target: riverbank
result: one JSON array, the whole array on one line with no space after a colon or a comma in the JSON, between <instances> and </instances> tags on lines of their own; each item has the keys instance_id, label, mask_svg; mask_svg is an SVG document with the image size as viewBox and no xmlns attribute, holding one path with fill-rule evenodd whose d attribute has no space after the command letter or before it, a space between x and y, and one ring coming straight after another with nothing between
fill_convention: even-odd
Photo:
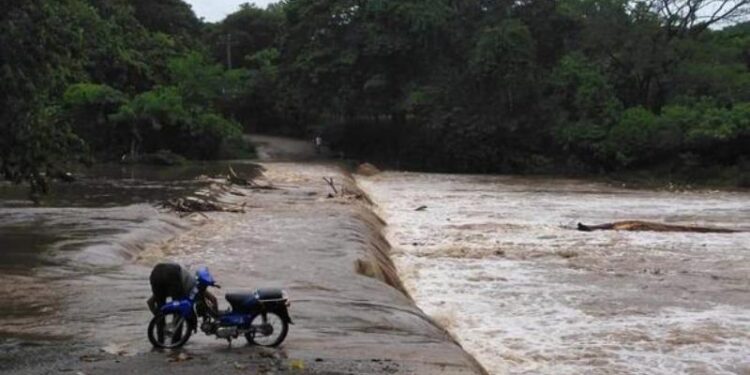
<instances>
[{"instance_id":1,"label":"riverbank","mask_svg":"<svg viewBox=\"0 0 750 375\"><path fill-rule=\"evenodd\" d=\"M222 198L227 204L244 205L246 214L208 213L202 223L180 232L159 246L147 247L134 262L92 270L90 275L46 284L50 293L60 295L53 314L40 316L46 326L59 321L54 337L47 338L37 329L24 338L21 325L12 339L5 340L2 349L6 358L0 371L17 374L33 374L65 372L90 374L129 373L157 374L177 372L189 374L224 373L248 370L261 373L360 374L477 374L483 371L446 333L423 314L408 297L384 281L394 284L394 273L383 254L389 250L380 233L382 224L363 202L345 198L328 198L330 188L321 177L331 177L339 184L346 184L353 189L352 181L335 164L264 163L267 179L278 189L272 190L237 189ZM152 351L144 336L149 314L143 303L148 296L148 271L153 264L166 258L193 267L208 265L223 287L222 292L246 290L262 286L281 286L288 290L292 300L291 313L295 323L285 344L278 350L262 350L236 341L231 349L225 343L197 334L178 355ZM360 274L363 268L377 271L374 278ZM30 271L27 281L33 284L36 271Z\"/></svg>"}]
</instances>

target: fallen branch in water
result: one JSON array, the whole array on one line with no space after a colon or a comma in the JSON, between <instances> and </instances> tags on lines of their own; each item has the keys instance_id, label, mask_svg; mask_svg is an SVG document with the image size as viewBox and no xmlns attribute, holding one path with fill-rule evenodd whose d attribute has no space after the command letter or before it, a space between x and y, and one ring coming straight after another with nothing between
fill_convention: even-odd
<instances>
[{"instance_id":1,"label":"fallen branch in water","mask_svg":"<svg viewBox=\"0 0 750 375\"><path fill-rule=\"evenodd\" d=\"M354 200L361 200L365 201L370 204L373 202L361 191L355 187L353 190L343 184L340 185L340 189L336 187L335 181L333 177L323 177L323 179L328 185L333 192L328 194L328 198L342 198L349 201Z\"/></svg>"},{"instance_id":2,"label":"fallen branch in water","mask_svg":"<svg viewBox=\"0 0 750 375\"><path fill-rule=\"evenodd\" d=\"M332 177L328 178L327 177L323 177L323 179L329 186L333 191L333 195L328 195L331 197L338 195L339 195L339 193L335 185L334 180Z\"/></svg>"},{"instance_id":3,"label":"fallen branch in water","mask_svg":"<svg viewBox=\"0 0 750 375\"><path fill-rule=\"evenodd\" d=\"M279 189L268 182L265 184L260 184L256 181L258 178L263 176L263 171L265 170L262 166L258 165L254 165L255 169L251 172L254 174L251 178L245 178L238 175L231 165L228 166L229 173L227 177L227 181L231 184L236 185L247 187L254 190L276 190Z\"/></svg>"},{"instance_id":4,"label":"fallen branch in water","mask_svg":"<svg viewBox=\"0 0 750 375\"><path fill-rule=\"evenodd\" d=\"M238 176L236 172L234 170L230 164L228 167L229 171L228 180L231 184L234 184L243 186L247 186L251 184L251 182L247 179Z\"/></svg>"},{"instance_id":5,"label":"fallen branch in water","mask_svg":"<svg viewBox=\"0 0 750 375\"><path fill-rule=\"evenodd\" d=\"M237 208L231 207L206 199L194 197L186 197L167 200L160 204L161 207L183 214L187 214L207 212L220 212L241 213L245 213L244 204Z\"/></svg>"},{"instance_id":6,"label":"fallen branch in water","mask_svg":"<svg viewBox=\"0 0 750 375\"><path fill-rule=\"evenodd\" d=\"M641 221L622 221L618 222L608 223L597 225L586 225L578 222L577 229L581 231L610 230L641 231L672 232L716 233L735 233L740 231L723 228L717 228L694 226L673 225Z\"/></svg>"}]
</instances>

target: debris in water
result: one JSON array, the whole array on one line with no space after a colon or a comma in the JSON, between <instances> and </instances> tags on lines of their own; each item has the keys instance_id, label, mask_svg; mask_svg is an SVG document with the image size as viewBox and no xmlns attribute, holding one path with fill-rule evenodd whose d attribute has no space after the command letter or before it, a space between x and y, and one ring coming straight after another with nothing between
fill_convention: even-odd
<instances>
[{"instance_id":1,"label":"debris in water","mask_svg":"<svg viewBox=\"0 0 750 375\"><path fill-rule=\"evenodd\" d=\"M333 196L338 195L339 193L338 189L336 188L334 180L332 177L328 178L327 177L323 177L323 179L329 186L333 191ZM329 193L329 197L332 197L331 193L330 195Z\"/></svg>"},{"instance_id":2,"label":"debris in water","mask_svg":"<svg viewBox=\"0 0 750 375\"><path fill-rule=\"evenodd\" d=\"M367 260L357 259L355 262L355 272L362 275L370 277L375 278L377 274L376 266L371 262Z\"/></svg>"},{"instance_id":3,"label":"debris in water","mask_svg":"<svg viewBox=\"0 0 750 375\"><path fill-rule=\"evenodd\" d=\"M97 362L103 360L104 358L98 355L88 354L87 354L79 357L79 360L83 362Z\"/></svg>"},{"instance_id":4,"label":"debris in water","mask_svg":"<svg viewBox=\"0 0 750 375\"><path fill-rule=\"evenodd\" d=\"M362 192L355 188L354 190L346 187L348 186L341 185L339 190L336 186L335 181L333 177L323 177L323 179L328 185L331 188L332 192L327 195L327 198L331 199L336 197L343 198L348 201L363 200L368 203L372 204L368 197Z\"/></svg>"},{"instance_id":5,"label":"debris in water","mask_svg":"<svg viewBox=\"0 0 750 375\"><path fill-rule=\"evenodd\" d=\"M576 251L570 250L559 250L561 251L557 251L556 254L557 255L562 258L566 259L570 259L578 256L579 255Z\"/></svg>"},{"instance_id":6,"label":"debris in water","mask_svg":"<svg viewBox=\"0 0 750 375\"><path fill-rule=\"evenodd\" d=\"M300 359L290 360L290 366L292 370L304 370L305 366L304 365L304 361Z\"/></svg>"},{"instance_id":7,"label":"debris in water","mask_svg":"<svg viewBox=\"0 0 750 375\"><path fill-rule=\"evenodd\" d=\"M424 205L421 206L415 209L415 211L425 211L428 207Z\"/></svg>"},{"instance_id":8,"label":"debris in water","mask_svg":"<svg viewBox=\"0 0 750 375\"><path fill-rule=\"evenodd\" d=\"M228 167L229 174L228 172L227 180L230 185L237 185L252 188L250 189L267 190L277 190L278 188L269 183L261 184L257 181L259 178L264 176L263 173L265 169L262 165L252 164L253 168L251 171L251 176L247 178L239 176L232 167L230 164Z\"/></svg>"},{"instance_id":9,"label":"debris in water","mask_svg":"<svg viewBox=\"0 0 750 375\"><path fill-rule=\"evenodd\" d=\"M373 176L378 174L382 172L376 167L372 164L368 163L364 163L359 165L355 171L355 173L360 175L367 176Z\"/></svg>"},{"instance_id":10,"label":"debris in water","mask_svg":"<svg viewBox=\"0 0 750 375\"><path fill-rule=\"evenodd\" d=\"M184 352L180 352L179 354L170 356L170 357L167 362L183 362L192 359L192 356L191 356Z\"/></svg>"},{"instance_id":11,"label":"debris in water","mask_svg":"<svg viewBox=\"0 0 750 375\"><path fill-rule=\"evenodd\" d=\"M278 359L278 354L275 350L269 349L263 349L258 352L258 355L262 358Z\"/></svg>"},{"instance_id":12,"label":"debris in water","mask_svg":"<svg viewBox=\"0 0 750 375\"><path fill-rule=\"evenodd\" d=\"M101 351L112 355L120 356L124 356L128 354L128 352L122 344L112 343L109 344L101 348Z\"/></svg>"},{"instance_id":13,"label":"debris in water","mask_svg":"<svg viewBox=\"0 0 750 375\"><path fill-rule=\"evenodd\" d=\"M249 180L245 178L239 177L230 164L228 167L229 172L228 179L228 180L231 184L235 184L243 186L247 186L251 184Z\"/></svg>"},{"instance_id":14,"label":"debris in water","mask_svg":"<svg viewBox=\"0 0 750 375\"><path fill-rule=\"evenodd\" d=\"M189 214L199 212L220 212L245 213L244 204L238 208L228 207L219 203L205 198L191 197L171 199L161 203L161 207L180 213Z\"/></svg>"},{"instance_id":15,"label":"debris in water","mask_svg":"<svg viewBox=\"0 0 750 375\"><path fill-rule=\"evenodd\" d=\"M671 232L683 232L706 233L735 233L739 231L723 228L717 228L694 226L689 226L673 225L641 221L622 221L618 222L608 223L597 225L585 225L579 222L576 228L580 231L609 230L642 231Z\"/></svg>"}]
</instances>

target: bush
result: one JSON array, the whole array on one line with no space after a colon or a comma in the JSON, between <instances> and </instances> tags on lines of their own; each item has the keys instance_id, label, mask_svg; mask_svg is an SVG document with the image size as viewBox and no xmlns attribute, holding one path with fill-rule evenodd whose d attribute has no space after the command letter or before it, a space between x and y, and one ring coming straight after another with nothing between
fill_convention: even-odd
<instances>
[{"instance_id":1,"label":"bush","mask_svg":"<svg viewBox=\"0 0 750 375\"><path fill-rule=\"evenodd\" d=\"M146 154L139 158L137 161L141 163L154 165L169 166L181 165L185 163L186 159L180 155L174 153L168 150L160 150L155 153L151 154Z\"/></svg>"},{"instance_id":2,"label":"bush","mask_svg":"<svg viewBox=\"0 0 750 375\"><path fill-rule=\"evenodd\" d=\"M186 108L183 98L178 88L173 87L162 87L141 94L134 98L129 104L123 105L113 119L128 126L131 131L133 144L130 148L137 152L152 153L165 149L189 158L198 159L213 159L219 157L223 145L230 140L241 138L241 126L235 122L226 119L217 114L198 108Z\"/></svg>"},{"instance_id":3,"label":"bush","mask_svg":"<svg viewBox=\"0 0 750 375\"><path fill-rule=\"evenodd\" d=\"M188 146L181 149L183 155L193 158L204 159L218 158L223 145L228 142L235 142L242 137L241 127L238 123L227 120L218 115L210 113L199 114L194 120L183 124L181 135L181 145Z\"/></svg>"},{"instance_id":4,"label":"bush","mask_svg":"<svg viewBox=\"0 0 750 375\"><path fill-rule=\"evenodd\" d=\"M616 125L611 128L607 136L606 147L608 151L620 165L627 166L644 158L647 160L651 158L653 144L652 143L657 125L657 116L651 112L641 107L636 107L624 111Z\"/></svg>"},{"instance_id":5,"label":"bush","mask_svg":"<svg viewBox=\"0 0 750 375\"><path fill-rule=\"evenodd\" d=\"M64 93L62 102L64 111L63 116L77 135L83 139L94 154L101 154L110 153L113 148L117 148L117 142L125 136L121 130L117 128L116 124L110 120L110 116L118 111L119 107L128 101L125 94L106 85L102 85L86 83L80 83L69 86Z\"/></svg>"}]
</instances>

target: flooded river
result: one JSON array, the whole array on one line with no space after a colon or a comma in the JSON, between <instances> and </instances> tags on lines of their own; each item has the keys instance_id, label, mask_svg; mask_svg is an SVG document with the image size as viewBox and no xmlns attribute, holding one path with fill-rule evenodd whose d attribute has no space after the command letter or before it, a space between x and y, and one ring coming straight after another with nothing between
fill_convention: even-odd
<instances>
[{"instance_id":1,"label":"flooded river","mask_svg":"<svg viewBox=\"0 0 750 375\"><path fill-rule=\"evenodd\" d=\"M245 367L253 348L227 350L226 344L197 334L185 350L192 359L185 364L174 364L152 350L145 339L149 270L156 262L168 259L193 267L208 265L227 291L249 290L258 286L281 286L290 291L294 322L288 341L277 355L284 360L303 360L306 374L475 374L481 372L471 359L420 311L419 307L445 328L492 374L750 374L750 234L655 233L651 232L579 232L574 229L578 221L590 224L633 219L750 230L750 194L721 191L678 193L623 189L582 181L540 178L456 176L390 172L356 179L377 205L376 210L388 224L385 231L392 249L380 234L383 225L364 201L349 197L328 198L330 189L322 177L334 177L339 188L356 189L352 180L332 163L264 163L274 190L236 189L220 198L227 204L245 208L245 214L213 213L182 218L156 207L163 200L209 189L226 173L226 163L200 164L174 168L99 166L74 184L57 186L42 208L29 205L18 187L0 186L0 268L5 280L0 286L0 373L34 374L82 371L87 374L124 372L167 373L179 366L180 373L223 373ZM419 308L400 292L396 272ZM239 162L233 166L241 174L250 173L253 166ZM390 250L396 269L384 257Z\"/></svg>"},{"instance_id":2,"label":"flooded river","mask_svg":"<svg viewBox=\"0 0 750 375\"><path fill-rule=\"evenodd\" d=\"M163 251L170 242L196 225L195 220L181 218L156 207L159 202L204 190L227 170L226 163L197 163L178 167L165 167L102 165L82 171L77 181L70 184L56 184L42 206L33 206L26 198L26 188L9 185L0 186L0 268L4 281L0 285L0 353L21 363L35 361L36 350L47 351L53 356L60 355L56 346L72 342L98 347L116 345L115 351L132 353L148 349L142 342L143 322L148 320L145 300L148 296L147 281L150 263L164 257ZM234 167L244 172L255 167L239 164Z\"/></svg>"},{"instance_id":3,"label":"flooded river","mask_svg":"<svg viewBox=\"0 0 750 375\"><path fill-rule=\"evenodd\" d=\"M99 374L126 373L158 374L179 372L183 374L234 373L241 369L248 373L365 374L479 374L482 369L442 329L435 325L397 288L395 272L387 258L388 246L381 234L382 224L363 200L352 196L328 198L331 189L322 177L332 177L339 190L356 191L353 180L334 163L266 163L265 180L275 189L234 188L218 196L225 205L244 208L244 213L213 212L182 218L156 207L158 201L215 187L228 169L224 163L193 166L182 172L166 169L127 170L97 169L73 185L58 186L44 207L32 207L23 200L23 192L6 186L0 205L0 265L5 281L0 287L0 298L5 302L0 313L0 373L25 374L71 373ZM150 294L148 277L151 266L166 259L192 268L207 265L223 288L217 292L222 308L228 305L221 299L224 292L250 291L257 287L284 287L292 298L291 314L295 324L282 348L269 353L244 345L244 339L232 346L198 333L181 352L189 360L177 361L167 353L152 350L144 334L150 315L144 302ZM239 163L232 166L242 176L250 166Z\"/></svg>"},{"instance_id":4,"label":"flooded river","mask_svg":"<svg viewBox=\"0 0 750 375\"><path fill-rule=\"evenodd\" d=\"M378 211L388 224L387 236L393 248L393 258L405 285L419 307L444 326L493 374L750 374L750 233L714 234L605 231L576 232L576 223L596 224L620 220L644 220L676 224L703 225L750 231L750 194L730 192L689 192L681 193L620 189L596 183L563 179L465 176L407 173L387 173L357 180L378 206Z\"/></svg>"}]
</instances>

